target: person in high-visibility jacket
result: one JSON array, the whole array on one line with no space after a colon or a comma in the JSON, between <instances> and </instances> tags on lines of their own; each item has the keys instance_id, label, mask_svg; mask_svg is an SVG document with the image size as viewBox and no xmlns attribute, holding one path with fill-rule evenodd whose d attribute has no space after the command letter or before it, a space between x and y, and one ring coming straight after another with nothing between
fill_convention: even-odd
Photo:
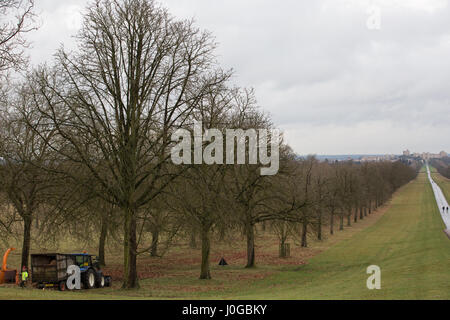
<instances>
[{"instance_id":1,"label":"person in high-visibility jacket","mask_svg":"<svg viewBox=\"0 0 450 320\"><path fill-rule=\"evenodd\" d=\"M20 287L24 288L28 279L29 276L27 270L26 266L23 266L22 272L21 275L21 280Z\"/></svg>"}]
</instances>

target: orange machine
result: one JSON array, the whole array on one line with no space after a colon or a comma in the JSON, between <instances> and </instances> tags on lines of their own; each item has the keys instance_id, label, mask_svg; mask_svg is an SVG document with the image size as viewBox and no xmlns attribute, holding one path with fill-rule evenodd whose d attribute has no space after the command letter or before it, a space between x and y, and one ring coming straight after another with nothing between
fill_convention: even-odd
<instances>
[{"instance_id":1,"label":"orange machine","mask_svg":"<svg viewBox=\"0 0 450 320\"><path fill-rule=\"evenodd\" d=\"M9 283L15 283L16 281L17 270L8 270L7 267L7 263L8 257L11 252L15 250L15 248L11 248L6 251L6 252L3 258L2 269L1 267L0 274L0 284Z\"/></svg>"}]
</instances>

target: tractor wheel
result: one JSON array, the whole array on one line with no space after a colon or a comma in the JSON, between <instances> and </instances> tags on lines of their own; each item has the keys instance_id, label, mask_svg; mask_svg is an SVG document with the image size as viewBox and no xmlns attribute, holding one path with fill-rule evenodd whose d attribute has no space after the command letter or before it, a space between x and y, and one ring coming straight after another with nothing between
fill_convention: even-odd
<instances>
[{"instance_id":1,"label":"tractor wheel","mask_svg":"<svg viewBox=\"0 0 450 320\"><path fill-rule=\"evenodd\" d=\"M60 281L62 282L59 282L58 286L58 290L61 291L66 291L67 287L66 289L66 282L64 281Z\"/></svg>"},{"instance_id":2,"label":"tractor wheel","mask_svg":"<svg viewBox=\"0 0 450 320\"><path fill-rule=\"evenodd\" d=\"M104 288L105 286L105 278L102 274L99 278L99 280L97 282L97 288Z\"/></svg>"},{"instance_id":3,"label":"tractor wheel","mask_svg":"<svg viewBox=\"0 0 450 320\"><path fill-rule=\"evenodd\" d=\"M96 281L95 277L95 273L94 270L90 269L85 273L83 284L84 282L84 288L87 289L91 289L95 288Z\"/></svg>"}]
</instances>

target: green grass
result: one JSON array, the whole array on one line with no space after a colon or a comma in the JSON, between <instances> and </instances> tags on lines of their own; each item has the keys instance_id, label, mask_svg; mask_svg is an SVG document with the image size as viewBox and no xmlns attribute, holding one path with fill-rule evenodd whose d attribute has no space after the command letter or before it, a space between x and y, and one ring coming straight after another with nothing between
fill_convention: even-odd
<instances>
[{"instance_id":1,"label":"green grass","mask_svg":"<svg viewBox=\"0 0 450 320\"><path fill-rule=\"evenodd\" d=\"M388 211L373 225L336 244L329 249L311 259L307 265L283 267L283 271L278 272L261 280L246 282L242 285L237 281L226 289L201 291L176 295L166 293L164 289L158 292L152 292L146 289L145 283L154 280L148 279L142 281L143 289L130 291L105 289L88 292L68 292L42 291L34 289L0 288L0 299L159 299L163 298L222 299L450 299L450 271L450 241L443 232L444 226L436 206L432 189L423 170L417 179L403 188L396 194ZM382 290L368 290L366 286L367 275L366 270L369 265L379 265L382 273ZM173 285L176 280L164 279L158 280L162 288ZM191 285L205 286L205 282L194 279L185 279ZM449 179L446 188L450 189Z\"/></svg>"},{"instance_id":2,"label":"green grass","mask_svg":"<svg viewBox=\"0 0 450 320\"><path fill-rule=\"evenodd\" d=\"M277 290L266 288L261 284L238 296L240 298L255 298L270 297L278 299L450 299L450 289L447 285L450 281L450 242L443 232L444 226L436 206L432 190L423 170L417 180L407 186L395 197L391 208L375 225L357 234L350 239L342 242L326 252L312 259L309 264L294 271L282 273L272 278L268 285L275 286ZM367 276L365 272L367 267L372 264L380 266L382 273L382 290L367 290L366 285Z\"/></svg>"}]
</instances>

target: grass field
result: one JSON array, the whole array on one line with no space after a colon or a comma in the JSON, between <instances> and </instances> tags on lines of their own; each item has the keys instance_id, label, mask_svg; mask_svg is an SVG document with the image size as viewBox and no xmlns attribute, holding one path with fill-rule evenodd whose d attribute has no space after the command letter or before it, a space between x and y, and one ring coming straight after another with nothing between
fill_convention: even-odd
<instances>
[{"instance_id":1,"label":"grass field","mask_svg":"<svg viewBox=\"0 0 450 320\"><path fill-rule=\"evenodd\" d=\"M268 262L264 255L274 254L276 243L269 247L271 251L263 252L263 246L259 247L260 263L257 269L247 270L242 269L243 256L235 258L238 263L224 269L213 267L213 280L204 282L196 279L198 268L197 262L179 266L171 265L178 262L175 258L184 252L174 252L164 266L170 269L171 276L151 277L141 280L141 290L123 291L118 288L78 292L68 292L44 291L33 289L21 289L10 287L0 287L0 299L199 299L450 299L450 293L450 241L443 232L444 226L436 207L432 189L423 170L417 179L397 192L385 213L379 212L325 242L315 242L310 249L305 250L295 249L291 260L280 260L272 259ZM366 286L367 275L366 268L371 265L379 265L382 273L382 290L368 290ZM152 269L162 266L148 260L140 262ZM215 252L212 259L219 257L223 252ZM259 243L263 242L265 238L260 238Z\"/></svg>"},{"instance_id":2,"label":"grass field","mask_svg":"<svg viewBox=\"0 0 450 320\"><path fill-rule=\"evenodd\" d=\"M417 180L406 186L394 199L391 208L375 225L345 241L311 260L309 264L295 270L281 274L270 280L281 290L277 290L273 298L303 299L450 299L450 272L450 242L443 232L444 226L436 206L432 190L423 170ZM382 273L382 290L371 291L366 288L366 268L372 264L380 266ZM270 294L271 290L263 290L262 285L258 288L252 288L252 292L238 297L246 298L260 298Z\"/></svg>"}]
</instances>

